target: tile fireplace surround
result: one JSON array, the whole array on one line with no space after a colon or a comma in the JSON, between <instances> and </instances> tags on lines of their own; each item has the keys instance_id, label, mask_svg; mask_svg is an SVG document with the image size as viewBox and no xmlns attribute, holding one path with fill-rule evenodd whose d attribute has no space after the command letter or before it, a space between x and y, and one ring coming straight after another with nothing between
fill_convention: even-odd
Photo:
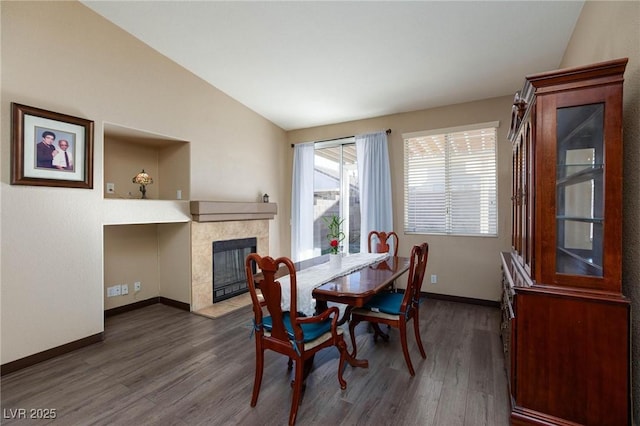
<instances>
[{"instance_id":1,"label":"tile fireplace surround","mask_svg":"<svg viewBox=\"0 0 640 426\"><path fill-rule=\"evenodd\" d=\"M199 201L190 201L190 207L193 220L191 224L191 274L192 278L191 299L191 311L198 311L212 305L213 296L212 243L218 241L255 237L257 241L257 252L261 255L268 255L269 247L269 222L277 213L277 205L273 203L258 203Z\"/></svg>"}]
</instances>

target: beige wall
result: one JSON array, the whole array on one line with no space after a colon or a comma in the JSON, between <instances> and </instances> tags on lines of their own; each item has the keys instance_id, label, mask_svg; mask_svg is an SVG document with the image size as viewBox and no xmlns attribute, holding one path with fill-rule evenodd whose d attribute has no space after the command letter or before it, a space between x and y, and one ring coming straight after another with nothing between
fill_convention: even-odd
<instances>
[{"instance_id":1,"label":"beige wall","mask_svg":"<svg viewBox=\"0 0 640 426\"><path fill-rule=\"evenodd\" d=\"M115 200L103 200L103 129L106 124L129 128L190 142L190 199L254 201L265 191L279 204L285 191L284 160L289 150L284 131L156 52L77 2L1 2L1 163L1 294L1 336L0 364L6 363L89 336L103 331L104 291L104 254L103 226L106 209L118 208L125 211L128 207ZM10 102L20 103L95 121L94 190L10 185ZM184 224L176 224L174 229L169 225L148 225L158 229L155 240L143 234L140 241L158 241L162 247L158 262L175 255L173 239L185 240L185 253L189 252ZM288 215L279 214L270 223L270 251L279 252L281 235L288 233ZM184 289L167 287L160 279L154 290L180 300L188 299ZM136 276L149 272L141 268L131 274Z\"/></svg>"},{"instance_id":2,"label":"beige wall","mask_svg":"<svg viewBox=\"0 0 640 426\"><path fill-rule=\"evenodd\" d=\"M160 276L158 281L159 295L172 300L182 302L187 304L191 303L191 250L185 250L185 246L190 248L191 242L191 234L189 224L176 223L168 223L164 224L158 224L158 268Z\"/></svg>"},{"instance_id":3,"label":"beige wall","mask_svg":"<svg viewBox=\"0 0 640 426\"><path fill-rule=\"evenodd\" d=\"M638 165L640 161L640 2L635 1L627 2L589 1L585 4L563 59L562 66L569 67L624 57L630 58L625 72L624 95L624 119L623 124L624 146L624 161L623 252L623 292L632 302L632 378L634 402L634 417L637 425L640 420L640 222L640 173Z\"/></svg>"},{"instance_id":4,"label":"beige wall","mask_svg":"<svg viewBox=\"0 0 640 426\"><path fill-rule=\"evenodd\" d=\"M153 178L154 183L146 186L146 196L150 199L159 199L159 189L162 185L162 180L159 174L159 152L153 147L145 145L132 144L125 141L105 139L103 151L103 178L105 183L115 183L115 194L105 194L105 198L141 198L141 193L137 184L132 183L132 179L142 168Z\"/></svg>"},{"instance_id":5,"label":"beige wall","mask_svg":"<svg viewBox=\"0 0 640 426\"><path fill-rule=\"evenodd\" d=\"M327 139L387 129L393 130L388 137L394 209L394 228L400 237L399 255L409 256L412 245L425 241L430 245L429 261L426 275L437 274L439 283L433 284L426 280L423 289L429 292L494 301L500 300L501 291L499 251L510 250L510 230L511 146L506 140L509 124L513 95L503 97L426 110L288 132L289 142L294 143ZM404 202L403 183L403 133L481 123L499 120L498 139L498 180L499 198L498 237L456 237L432 235L412 235L404 234L403 206ZM292 149L289 155L292 160Z\"/></svg>"},{"instance_id":6,"label":"beige wall","mask_svg":"<svg viewBox=\"0 0 640 426\"><path fill-rule=\"evenodd\" d=\"M121 225L104 227L104 280L105 286L128 284L129 294L125 296L107 298L104 293L104 310L151 298L160 296L160 273L157 253L158 249L158 228L162 225L152 224L142 225ZM141 291L136 293L133 286L134 281L141 281Z\"/></svg>"}]
</instances>

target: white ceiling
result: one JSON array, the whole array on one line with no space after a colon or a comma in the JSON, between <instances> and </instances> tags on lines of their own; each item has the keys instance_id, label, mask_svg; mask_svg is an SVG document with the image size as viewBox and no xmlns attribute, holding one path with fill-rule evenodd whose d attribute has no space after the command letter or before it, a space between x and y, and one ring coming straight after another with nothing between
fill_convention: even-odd
<instances>
[{"instance_id":1,"label":"white ceiling","mask_svg":"<svg viewBox=\"0 0 640 426\"><path fill-rule=\"evenodd\" d=\"M558 68L584 1L390 1L384 2L362 1L225 2L215 1L82 1L87 6L193 73L284 129L290 130L416 110L512 94L521 87L525 75Z\"/></svg>"}]
</instances>

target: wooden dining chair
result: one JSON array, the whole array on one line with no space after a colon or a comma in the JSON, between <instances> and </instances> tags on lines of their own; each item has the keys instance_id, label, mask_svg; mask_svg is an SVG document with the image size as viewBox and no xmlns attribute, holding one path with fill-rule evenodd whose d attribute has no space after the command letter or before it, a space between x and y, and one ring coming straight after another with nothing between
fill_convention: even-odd
<instances>
[{"instance_id":1,"label":"wooden dining chair","mask_svg":"<svg viewBox=\"0 0 640 426\"><path fill-rule=\"evenodd\" d=\"M413 325L416 341L422 357L426 359L426 354L422 344L419 328L419 307L421 300L420 294L428 258L428 244L427 242L412 247L407 287L404 293L394 292L386 292L375 295L364 307L353 309L351 313L351 320L349 326L353 351L351 355L354 357L358 354L355 339L355 328L361 321L367 321L372 324L374 331L374 340L381 336L385 341L389 339L388 335L381 331L379 324L386 324L391 327L399 329L402 348L406 364L412 377L415 373L408 350L407 337L407 323L413 318Z\"/></svg>"},{"instance_id":2,"label":"wooden dining chair","mask_svg":"<svg viewBox=\"0 0 640 426\"><path fill-rule=\"evenodd\" d=\"M264 351L271 350L289 357L289 369L295 362L295 371L292 383L293 391L289 420L289 425L295 424L297 412L301 399L304 382L311 369L315 354L322 349L334 346L339 350L340 356L338 368L338 379L341 389L346 389L347 384L342 375L347 351L347 347L343 337L343 330L337 326L339 311L337 307L331 307L316 316L304 317L297 314L296 270L292 261L284 256L274 259L270 257L262 257L254 253L246 257L245 265L249 290L253 304L256 357L256 367L251 404L253 408L257 403L263 375L264 361ZM290 311L282 311L281 306L281 286L274 276L282 264L287 269L290 276L291 296ZM254 277L252 267L254 263L261 272Z\"/></svg>"},{"instance_id":3,"label":"wooden dining chair","mask_svg":"<svg viewBox=\"0 0 640 426\"><path fill-rule=\"evenodd\" d=\"M395 232L371 231L368 235L368 253L389 253L391 249L389 243L393 243L393 256L398 256L398 250L399 240L398 236ZM396 288L395 279L391 286L392 290ZM372 251L372 247L375 247L375 251ZM383 265L384 261L380 264Z\"/></svg>"},{"instance_id":4,"label":"wooden dining chair","mask_svg":"<svg viewBox=\"0 0 640 426\"><path fill-rule=\"evenodd\" d=\"M393 244L393 256L398 256L398 244L399 242L398 235L394 232L371 231L368 235L368 253L386 253L390 252L390 246L389 242ZM372 247L375 247L375 251L372 251Z\"/></svg>"}]
</instances>

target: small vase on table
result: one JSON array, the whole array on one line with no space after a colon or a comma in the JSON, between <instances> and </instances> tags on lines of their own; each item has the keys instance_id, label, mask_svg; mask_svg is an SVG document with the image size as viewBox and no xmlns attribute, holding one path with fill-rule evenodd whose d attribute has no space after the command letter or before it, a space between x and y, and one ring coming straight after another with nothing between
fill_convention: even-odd
<instances>
[{"instance_id":1,"label":"small vase on table","mask_svg":"<svg viewBox=\"0 0 640 426\"><path fill-rule=\"evenodd\" d=\"M336 269L341 269L342 257L340 244L345 238L344 232L342 232L341 228L343 221L345 220L336 215L323 218L327 226L328 231L327 238L329 242L330 254L329 263L331 268Z\"/></svg>"},{"instance_id":2,"label":"small vase on table","mask_svg":"<svg viewBox=\"0 0 640 426\"><path fill-rule=\"evenodd\" d=\"M329 264L333 269L337 269L341 268L342 260L342 255L339 253L333 254L335 253L330 253L329 256Z\"/></svg>"}]
</instances>

